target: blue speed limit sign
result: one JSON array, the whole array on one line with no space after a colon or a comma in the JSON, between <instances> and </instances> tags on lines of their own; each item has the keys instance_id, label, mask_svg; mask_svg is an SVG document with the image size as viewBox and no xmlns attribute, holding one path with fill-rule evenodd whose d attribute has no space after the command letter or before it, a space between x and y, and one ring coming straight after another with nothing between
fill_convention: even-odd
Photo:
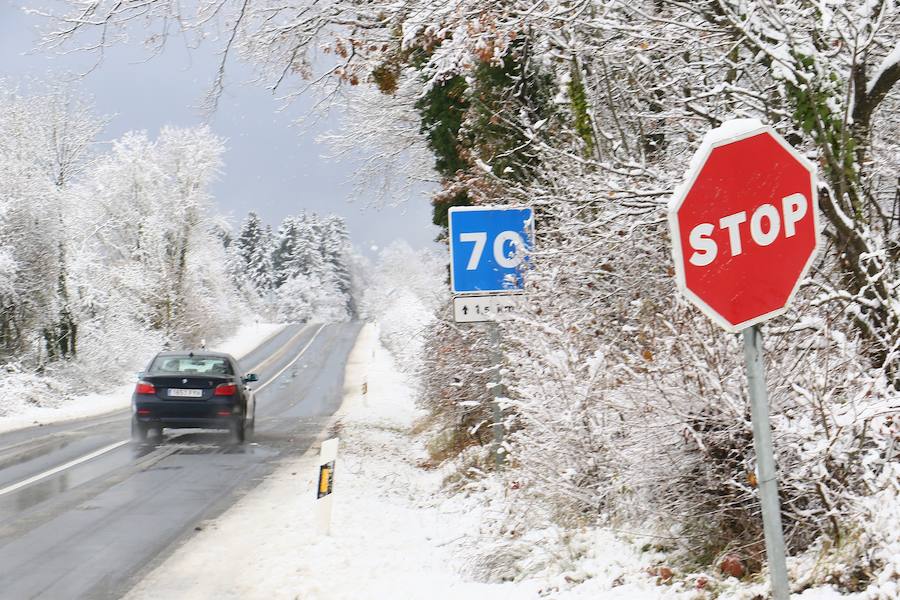
<instances>
[{"instance_id":1,"label":"blue speed limit sign","mask_svg":"<svg viewBox=\"0 0 900 600\"><path fill-rule=\"evenodd\" d=\"M522 266L526 261L533 242L534 218L532 209L520 207L452 207L449 212L449 227L451 262L451 289L453 293L501 292L517 291L523 287Z\"/></svg>"}]
</instances>

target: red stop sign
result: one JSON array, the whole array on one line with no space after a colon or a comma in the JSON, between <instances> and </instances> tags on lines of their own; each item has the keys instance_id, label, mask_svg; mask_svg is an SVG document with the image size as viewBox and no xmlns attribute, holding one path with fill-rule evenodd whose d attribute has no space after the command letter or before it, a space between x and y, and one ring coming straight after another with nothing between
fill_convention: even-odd
<instances>
[{"instance_id":1,"label":"red stop sign","mask_svg":"<svg viewBox=\"0 0 900 600\"><path fill-rule=\"evenodd\" d=\"M769 127L754 121L731 121L708 135L694 157L685 183L675 194L668 208L677 281L683 294L726 330L736 332L784 312L813 260L819 243L818 209L814 167Z\"/></svg>"}]
</instances>

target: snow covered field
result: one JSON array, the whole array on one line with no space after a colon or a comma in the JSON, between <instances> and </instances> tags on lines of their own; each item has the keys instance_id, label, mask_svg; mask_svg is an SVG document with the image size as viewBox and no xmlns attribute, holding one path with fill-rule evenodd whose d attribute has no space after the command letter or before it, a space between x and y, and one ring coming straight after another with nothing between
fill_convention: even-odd
<instances>
[{"instance_id":1,"label":"snow covered field","mask_svg":"<svg viewBox=\"0 0 900 600\"><path fill-rule=\"evenodd\" d=\"M53 407L37 406L24 404L20 411L0 418L0 432L13 430L40 424L46 424L98 415L128 407L135 382L130 381L111 389L104 389L99 392L78 396ZM281 324L257 323L244 325L231 337L217 344L210 344L210 349L231 353L238 359L285 326ZM134 365L144 365L152 358L152 354L134 360ZM13 390L3 390L0 395L13 394ZM112 378L121 376L113 373ZM142 367L136 366L134 371Z\"/></svg>"}]
</instances>

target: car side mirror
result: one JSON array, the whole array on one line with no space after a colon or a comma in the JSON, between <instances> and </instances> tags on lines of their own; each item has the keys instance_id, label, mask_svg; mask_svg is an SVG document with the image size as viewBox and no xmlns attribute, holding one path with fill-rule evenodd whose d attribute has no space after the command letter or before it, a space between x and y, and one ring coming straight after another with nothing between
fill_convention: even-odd
<instances>
[{"instance_id":1,"label":"car side mirror","mask_svg":"<svg viewBox=\"0 0 900 600\"><path fill-rule=\"evenodd\" d=\"M249 383L250 382L257 382L258 378L257 374L252 373L248 373L244 378L244 381Z\"/></svg>"}]
</instances>

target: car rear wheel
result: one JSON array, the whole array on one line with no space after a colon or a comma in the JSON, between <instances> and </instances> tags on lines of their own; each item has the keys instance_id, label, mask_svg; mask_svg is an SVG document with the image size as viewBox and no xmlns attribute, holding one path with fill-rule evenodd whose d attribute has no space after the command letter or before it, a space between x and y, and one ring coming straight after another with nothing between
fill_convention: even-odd
<instances>
[{"instance_id":1,"label":"car rear wheel","mask_svg":"<svg viewBox=\"0 0 900 600\"><path fill-rule=\"evenodd\" d=\"M133 418L131 424L131 439L136 442L146 442L148 435L148 426L140 422L135 418Z\"/></svg>"},{"instance_id":2,"label":"car rear wheel","mask_svg":"<svg viewBox=\"0 0 900 600\"><path fill-rule=\"evenodd\" d=\"M251 420L247 424L245 428L246 432L246 436L251 436L255 431L255 424L256 420L255 415L255 407L253 413Z\"/></svg>"},{"instance_id":3,"label":"car rear wheel","mask_svg":"<svg viewBox=\"0 0 900 600\"><path fill-rule=\"evenodd\" d=\"M245 439L246 425L246 419L243 417L239 420L234 421L231 427L231 435L234 441L238 443L243 443Z\"/></svg>"}]
</instances>

